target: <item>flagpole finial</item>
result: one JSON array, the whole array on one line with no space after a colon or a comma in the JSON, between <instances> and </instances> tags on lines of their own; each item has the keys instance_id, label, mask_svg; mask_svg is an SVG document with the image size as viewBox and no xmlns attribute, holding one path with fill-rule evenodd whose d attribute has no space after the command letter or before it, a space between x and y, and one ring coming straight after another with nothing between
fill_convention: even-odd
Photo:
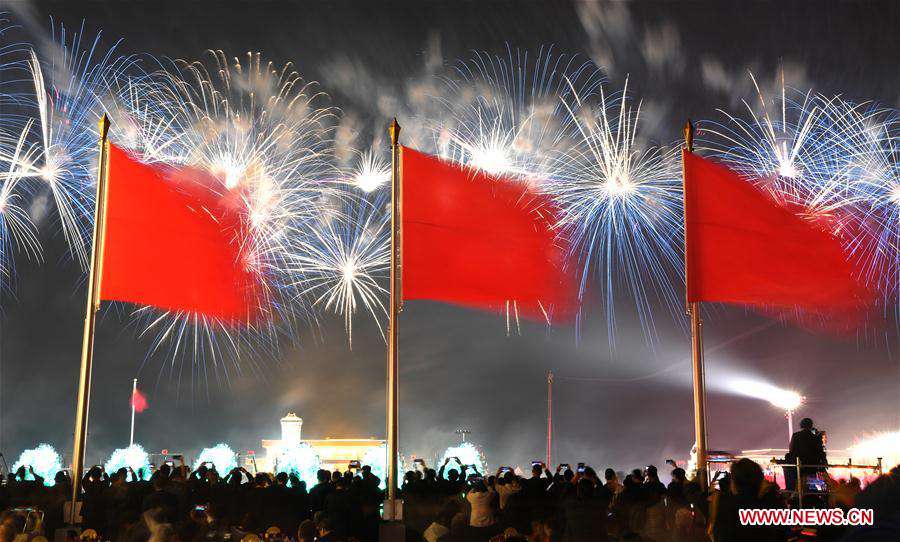
<instances>
[{"instance_id":1,"label":"flagpole finial","mask_svg":"<svg viewBox=\"0 0 900 542\"><path fill-rule=\"evenodd\" d=\"M107 139L110 126L110 122L107 114L105 112L98 123L99 128L100 132L100 138L103 142Z\"/></svg>"},{"instance_id":2,"label":"flagpole finial","mask_svg":"<svg viewBox=\"0 0 900 542\"><path fill-rule=\"evenodd\" d=\"M401 128L395 116L389 127L389 131L391 139L392 146L398 145L399 141L399 136Z\"/></svg>"},{"instance_id":3,"label":"flagpole finial","mask_svg":"<svg viewBox=\"0 0 900 542\"><path fill-rule=\"evenodd\" d=\"M685 124L684 129L685 149L689 152L693 152L694 125L689 118Z\"/></svg>"}]
</instances>

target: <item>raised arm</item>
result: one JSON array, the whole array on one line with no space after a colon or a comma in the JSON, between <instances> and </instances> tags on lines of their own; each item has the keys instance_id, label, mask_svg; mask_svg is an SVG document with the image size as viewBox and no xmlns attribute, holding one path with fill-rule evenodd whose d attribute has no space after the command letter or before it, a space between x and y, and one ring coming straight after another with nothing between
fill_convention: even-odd
<instances>
[{"instance_id":1,"label":"raised arm","mask_svg":"<svg viewBox=\"0 0 900 542\"><path fill-rule=\"evenodd\" d=\"M43 486L44 482L44 478L38 474L34 471L32 466L28 466L28 470L31 474L36 482L40 485Z\"/></svg>"}]
</instances>

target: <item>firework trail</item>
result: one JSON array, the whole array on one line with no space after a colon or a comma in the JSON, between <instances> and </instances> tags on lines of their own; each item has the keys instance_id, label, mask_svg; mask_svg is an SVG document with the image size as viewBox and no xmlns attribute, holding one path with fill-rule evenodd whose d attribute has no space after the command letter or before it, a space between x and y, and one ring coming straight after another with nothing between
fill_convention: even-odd
<instances>
[{"instance_id":1,"label":"firework trail","mask_svg":"<svg viewBox=\"0 0 900 542\"><path fill-rule=\"evenodd\" d=\"M585 101L575 90L561 99L573 130L573 146L563 152L555 152L546 189L555 198L561 211L559 226L561 233L570 240L574 259L580 266L580 292L583 300L593 277L599 282L606 309L608 336L614 345L616 292L625 286L636 308L646 337L652 344L654 333L654 312L649 297L652 293L662 299L674 313L680 309L674 284L682 272L681 180L677 149L644 144L638 135L640 103L632 106L627 95L627 80L620 96L608 96L601 87L598 101Z\"/></svg>"},{"instance_id":2,"label":"firework trail","mask_svg":"<svg viewBox=\"0 0 900 542\"><path fill-rule=\"evenodd\" d=\"M885 308L892 306L897 310L898 289L900 285L900 169L900 156L898 146L900 119L896 111L866 103L860 104L834 99L828 114L831 119L829 139L835 164L831 182L823 187L810 206L815 209L825 209L830 217L833 230L844 241L847 251L861 265L863 281L874 287L882 294Z\"/></svg>"},{"instance_id":3,"label":"firework trail","mask_svg":"<svg viewBox=\"0 0 900 542\"><path fill-rule=\"evenodd\" d=\"M386 299L389 292L383 284L388 276L390 259L390 196L383 191L367 196L344 197L337 203L340 207L336 212L323 215L306 233L295 236L298 244L291 269L299 296L311 299L313 306L335 313L343 317L349 342L352 347L352 324L355 313L361 308L372 317L383 335L382 319L387 315ZM360 158L366 176L370 175L368 159L365 154ZM359 176L355 175L350 182L358 186Z\"/></svg>"},{"instance_id":4,"label":"firework trail","mask_svg":"<svg viewBox=\"0 0 900 542\"><path fill-rule=\"evenodd\" d=\"M175 109L165 99L166 86L162 78L152 74L146 75L115 72L107 83L107 95L102 98L102 102L111 124L111 131L115 137L118 145L139 154L144 162L180 163L184 161L187 150L186 140L188 129L180 124L184 119L170 113Z\"/></svg>"},{"instance_id":5,"label":"firework trail","mask_svg":"<svg viewBox=\"0 0 900 542\"><path fill-rule=\"evenodd\" d=\"M508 48L506 57L476 52L471 59L456 64L455 76L445 78L446 90L435 98L444 106L440 118L433 121L434 145L439 156L494 175L519 177L538 184L546 177L544 162L547 157L569 145L570 119L565 113L562 100L576 92L585 99L597 92L604 79L602 71L592 63L576 56L558 55L549 48L541 48L533 58L525 51Z\"/></svg>"},{"instance_id":6,"label":"firework trail","mask_svg":"<svg viewBox=\"0 0 900 542\"><path fill-rule=\"evenodd\" d=\"M701 133L701 148L758 184L778 201L837 236L843 242L848 253L859 265L863 282L883 293L885 307L895 305L900 277L900 231L898 159L896 144L898 119L896 111L867 102L855 103L838 96L831 97L788 89L781 80L780 94L770 102L753 79L759 104L756 109L744 101L748 115L740 117L721 111L726 118L724 123L704 123Z\"/></svg>"},{"instance_id":7,"label":"firework trail","mask_svg":"<svg viewBox=\"0 0 900 542\"><path fill-rule=\"evenodd\" d=\"M832 106L830 101L809 91L803 92L786 87L782 78L779 95L770 100L760 88L755 77L750 74L756 93L756 102L752 103L742 100L747 116L733 115L723 110L718 110L725 118L725 122L708 121L702 124L698 148L717 159L748 179L763 182L761 187L782 203L804 206L814 200L814 194L822 194L821 186L828 186L835 160L840 160L831 151L840 150L824 143L831 140L826 136L831 119L827 111Z\"/></svg>"},{"instance_id":8,"label":"firework trail","mask_svg":"<svg viewBox=\"0 0 900 542\"><path fill-rule=\"evenodd\" d=\"M35 151L34 147L26 148L25 137L30 128L30 123L26 123L25 127L9 153L3 155L8 166L8 171L1 173L2 183L0 187L0 272L4 278L3 285L7 286L12 278L14 266L14 254L20 251L25 252L28 257L40 261L42 257L42 249L37 236L37 231L28 213L26 197L18 188L23 176L24 165L31 162Z\"/></svg>"},{"instance_id":9,"label":"firework trail","mask_svg":"<svg viewBox=\"0 0 900 542\"><path fill-rule=\"evenodd\" d=\"M0 134L6 136L13 133L19 133L24 125L30 120L30 116L21 111L34 101L31 94L22 88L28 77L27 67L25 62L29 49L27 44L14 40L14 34L18 27L12 23L6 12L0 12L0 58L0 109L3 113L0 123Z\"/></svg>"},{"instance_id":10,"label":"firework trail","mask_svg":"<svg viewBox=\"0 0 900 542\"><path fill-rule=\"evenodd\" d=\"M58 37L53 26L52 45L45 60L36 52L30 49L26 64L33 82L35 121L23 126L21 139L28 142L25 158L8 153L0 153L0 161L11 165L15 161L18 169L13 175L20 181L26 181L37 194L44 190L49 191L55 206L61 230L73 257L85 270L87 266L92 217L98 135L97 123L104 110L99 98L106 93L105 86L116 72L131 69L135 59L116 55L117 43L103 52L99 33L92 40L86 40L83 23L78 31L70 34L61 24Z\"/></svg>"},{"instance_id":11,"label":"firework trail","mask_svg":"<svg viewBox=\"0 0 900 542\"><path fill-rule=\"evenodd\" d=\"M21 92L19 72L27 73L25 60L28 49L23 43L10 42L0 47L0 108L3 112L0 122L0 197L0 273L2 288L8 288L14 276L14 257L17 252L25 252L27 257L37 260L41 259L42 252L35 227L28 213L28 205L31 195L26 183L22 183L25 168L35 160L36 149L26 141L26 135L31 131L34 121L26 115L19 114L19 111L25 110L29 101L28 94ZM14 27L9 26L9 22L0 12L0 36L5 40Z\"/></svg>"}]
</instances>

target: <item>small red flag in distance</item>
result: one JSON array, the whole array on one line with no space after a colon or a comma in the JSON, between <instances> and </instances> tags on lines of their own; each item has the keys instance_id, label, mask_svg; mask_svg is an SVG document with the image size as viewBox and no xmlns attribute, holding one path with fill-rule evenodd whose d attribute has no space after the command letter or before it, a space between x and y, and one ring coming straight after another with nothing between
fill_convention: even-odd
<instances>
[{"instance_id":1,"label":"small red flag in distance","mask_svg":"<svg viewBox=\"0 0 900 542\"><path fill-rule=\"evenodd\" d=\"M148 408L148 402L146 397L139 389L135 388L132 395L131 401L131 405L136 412L142 412Z\"/></svg>"}]
</instances>

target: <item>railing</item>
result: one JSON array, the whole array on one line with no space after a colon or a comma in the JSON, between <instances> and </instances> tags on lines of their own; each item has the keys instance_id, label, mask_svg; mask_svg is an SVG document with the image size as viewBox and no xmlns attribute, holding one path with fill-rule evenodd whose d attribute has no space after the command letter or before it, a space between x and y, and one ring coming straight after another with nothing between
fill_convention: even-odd
<instances>
[{"instance_id":1,"label":"railing","mask_svg":"<svg viewBox=\"0 0 900 542\"><path fill-rule=\"evenodd\" d=\"M821 469L826 470L829 468L846 468L869 469L873 470L879 477L882 473L882 468L883 458L877 457L877 465L853 465L852 458L848 458L847 464L804 464L797 458L794 464L787 463L780 459L780 463L774 456L771 460L772 464L780 465L783 469L788 468L795 468L797 473L796 482L796 492L798 499L798 508L802 508L805 482L806 481L802 475L802 469Z\"/></svg>"},{"instance_id":2,"label":"railing","mask_svg":"<svg viewBox=\"0 0 900 542\"><path fill-rule=\"evenodd\" d=\"M798 499L798 508L802 508L805 485L806 481L802 475L803 469L819 469L824 470L830 468L845 468L871 470L879 476L883 473L883 458L878 456L876 465L858 464L853 464L852 458L848 458L847 463L827 464L803 464L798 458L793 464L784 460L773 457L769 461L770 465L780 467L783 469L796 469L796 489L792 491L785 487L785 491L789 491L797 495ZM720 457L707 460L707 464L721 463L733 463L737 458L733 457L725 458ZM787 479L785 479L785 484L787 487Z\"/></svg>"}]
</instances>

